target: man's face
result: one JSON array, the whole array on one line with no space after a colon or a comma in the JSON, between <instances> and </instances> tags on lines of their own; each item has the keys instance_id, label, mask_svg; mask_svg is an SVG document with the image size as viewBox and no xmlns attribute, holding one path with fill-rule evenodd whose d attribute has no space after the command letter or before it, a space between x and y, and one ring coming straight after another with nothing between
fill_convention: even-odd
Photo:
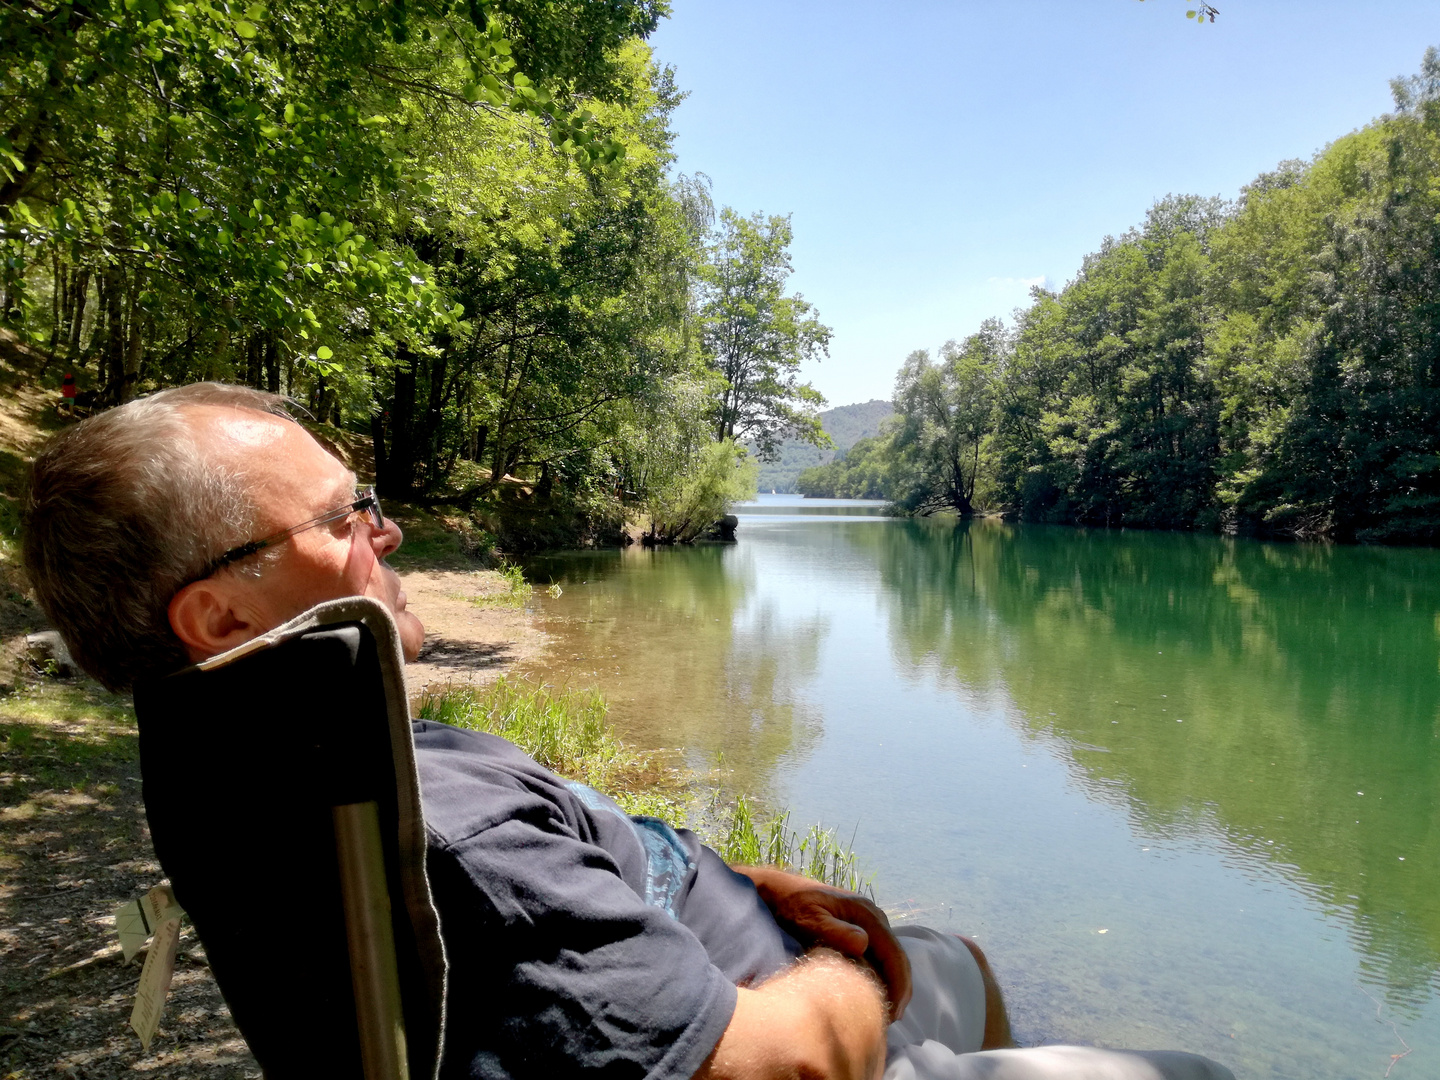
<instances>
[{"instance_id":1,"label":"man's face","mask_svg":"<svg viewBox=\"0 0 1440 1080\"><path fill-rule=\"evenodd\" d=\"M401 545L400 527L387 519L384 529L375 530L365 514L357 514L298 533L277 545L272 557L252 556L260 567L257 577L222 569L215 579L232 590L235 604L259 635L323 601L354 595L371 596L385 604L395 617L406 659L415 660L423 641L424 627L406 608L406 597L394 570L382 560ZM229 407L207 406L194 408L192 421L202 453L219 455L234 462L248 479L259 514L255 537L269 535L339 508L356 499L356 476L315 441L300 425L277 417Z\"/></svg>"}]
</instances>

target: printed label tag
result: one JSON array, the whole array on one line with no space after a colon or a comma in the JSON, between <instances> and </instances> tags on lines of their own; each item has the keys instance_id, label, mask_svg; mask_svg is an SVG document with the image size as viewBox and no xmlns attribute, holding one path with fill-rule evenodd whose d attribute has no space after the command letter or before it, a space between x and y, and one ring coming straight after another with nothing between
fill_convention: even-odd
<instances>
[{"instance_id":1,"label":"printed label tag","mask_svg":"<svg viewBox=\"0 0 1440 1080\"><path fill-rule=\"evenodd\" d=\"M157 928L143 967L129 1024L140 1037L143 1047L148 1051L152 1039L157 1029L173 974L180 927L179 916L165 919Z\"/></svg>"}]
</instances>

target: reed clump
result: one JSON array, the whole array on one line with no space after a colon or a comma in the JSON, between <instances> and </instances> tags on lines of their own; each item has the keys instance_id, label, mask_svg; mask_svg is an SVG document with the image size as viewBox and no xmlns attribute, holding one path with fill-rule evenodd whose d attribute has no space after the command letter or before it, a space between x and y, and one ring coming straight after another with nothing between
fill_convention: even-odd
<instances>
[{"instance_id":1,"label":"reed clump","mask_svg":"<svg viewBox=\"0 0 1440 1080\"><path fill-rule=\"evenodd\" d=\"M839 840L836 830L813 824L803 834L790 827L790 810L782 808L759 820L744 794L736 797L727 828L709 842L727 863L739 865L772 865L800 874L829 885L874 898L873 875L863 873L853 847L853 835L849 843Z\"/></svg>"}]
</instances>

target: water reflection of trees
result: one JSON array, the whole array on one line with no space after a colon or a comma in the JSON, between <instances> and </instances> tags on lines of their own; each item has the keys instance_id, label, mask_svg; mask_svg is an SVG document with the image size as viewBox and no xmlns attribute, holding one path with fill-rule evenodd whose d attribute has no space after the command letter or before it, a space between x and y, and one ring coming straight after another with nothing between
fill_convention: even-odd
<instances>
[{"instance_id":1,"label":"water reflection of trees","mask_svg":"<svg viewBox=\"0 0 1440 1080\"><path fill-rule=\"evenodd\" d=\"M1400 1006L1427 998L1440 958L1440 741L1440 649L1440 551L1274 545L1197 536L918 522L856 535L857 542L875 546L890 602L891 639L902 669L939 666L967 688L1004 688L1027 732L1057 738L1073 760L1076 776L1096 798L1123 801L1141 827L1152 830L1221 829L1241 861L1277 866L1328 909L1347 914L1366 963Z\"/></svg>"},{"instance_id":2,"label":"water reflection of trees","mask_svg":"<svg viewBox=\"0 0 1440 1080\"><path fill-rule=\"evenodd\" d=\"M756 595L754 566L735 548L703 544L694 548L590 553L534 562L531 575L543 584L554 580L565 590L559 599L543 601L553 645L541 674L598 687L611 703L611 720L626 739L645 747L685 747L706 768L723 760L725 782L744 792L765 792L778 761L804 755L818 734L819 718L795 699L794 687L813 675L825 629L823 620L780 620L773 607Z\"/></svg>"}]
</instances>

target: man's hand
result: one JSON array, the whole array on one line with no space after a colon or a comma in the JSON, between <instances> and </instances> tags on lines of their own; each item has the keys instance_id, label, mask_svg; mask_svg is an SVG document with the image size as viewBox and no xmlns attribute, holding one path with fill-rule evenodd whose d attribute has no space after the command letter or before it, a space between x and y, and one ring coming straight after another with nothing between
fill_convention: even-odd
<instances>
[{"instance_id":1,"label":"man's hand","mask_svg":"<svg viewBox=\"0 0 1440 1080\"><path fill-rule=\"evenodd\" d=\"M750 878L778 923L808 949L828 947L848 957L869 963L886 986L891 1021L901 1018L911 995L910 966L906 955L890 929L886 915L867 899L776 868L735 866L733 870Z\"/></svg>"}]
</instances>

